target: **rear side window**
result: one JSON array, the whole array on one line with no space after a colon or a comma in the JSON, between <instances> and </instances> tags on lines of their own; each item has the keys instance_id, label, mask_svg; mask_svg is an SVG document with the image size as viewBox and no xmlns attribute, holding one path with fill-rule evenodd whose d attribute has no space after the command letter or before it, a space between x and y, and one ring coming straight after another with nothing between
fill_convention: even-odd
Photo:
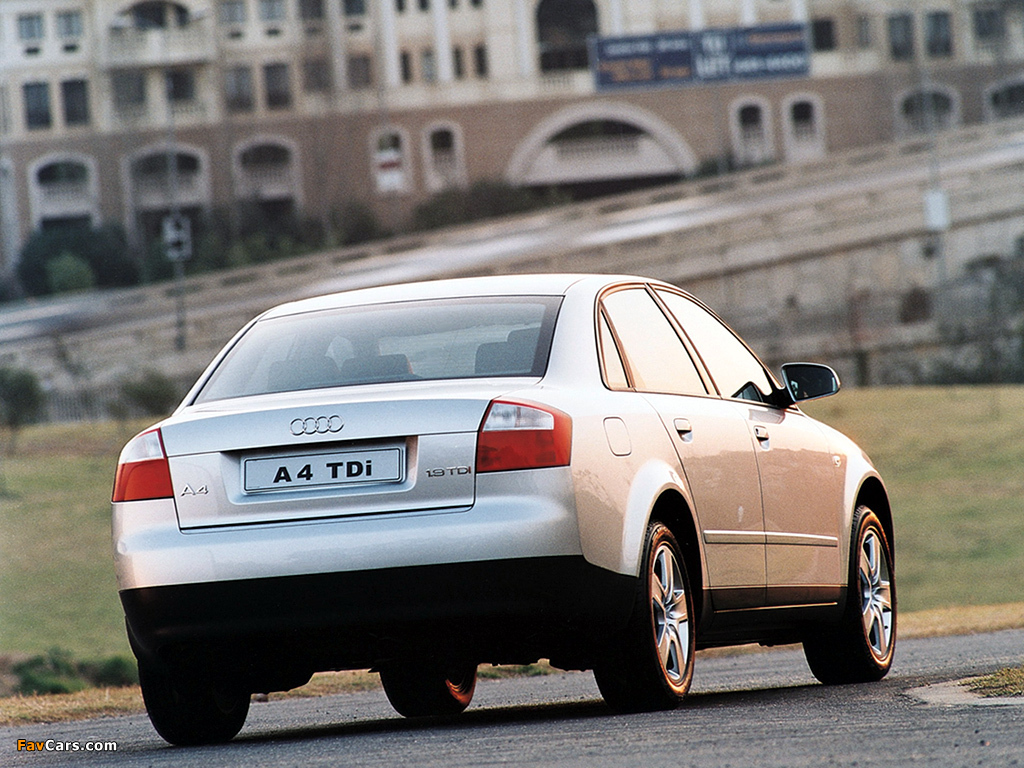
<instances>
[{"instance_id":1,"label":"rear side window","mask_svg":"<svg viewBox=\"0 0 1024 768\"><path fill-rule=\"evenodd\" d=\"M644 288L617 291L606 296L602 302L613 330L621 345L621 351L633 380L633 385L637 390L658 393L703 395L707 393L697 369L673 327Z\"/></svg>"},{"instance_id":2,"label":"rear side window","mask_svg":"<svg viewBox=\"0 0 1024 768\"><path fill-rule=\"evenodd\" d=\"M517 376L540 377L545 373L560 297L495 297L407 302L313 312L259 321L245 334L219 364L196 398L196 402L243 396L341 386L408 381Z\"/></svg>"}]
</instances>

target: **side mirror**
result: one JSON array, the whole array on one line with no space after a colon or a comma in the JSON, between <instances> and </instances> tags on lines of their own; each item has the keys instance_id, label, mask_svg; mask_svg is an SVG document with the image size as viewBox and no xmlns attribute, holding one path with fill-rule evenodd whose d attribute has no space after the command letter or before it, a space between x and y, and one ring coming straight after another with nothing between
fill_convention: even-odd
<instances>
[{"instance_id":1,"label":"side mirror","mask_svg":"<svg viewBox=\"0 0 1024 768\"><path fill-rule=\"evenodd\" d=\"M831 396L839 391L840 385L838 376L834 370L828 366L814 363L787 363L781 368L784 385L789 396L794 403Z\"/></svg>"}]
</instances>

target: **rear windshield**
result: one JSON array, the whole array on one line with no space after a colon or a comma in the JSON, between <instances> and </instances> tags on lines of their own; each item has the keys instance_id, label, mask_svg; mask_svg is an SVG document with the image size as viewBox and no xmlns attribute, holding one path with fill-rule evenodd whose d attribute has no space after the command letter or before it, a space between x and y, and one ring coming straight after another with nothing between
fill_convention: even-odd
<instances>
[{"instance_id":1,"label":"rear windshield","mask_svg":"<svg viewBox=\"0 0 1024 768\"><path fill-rule=\"evenodd\" d=\"M489 297L407 302L312 312L259 321L242 336L200 390L195 402L270 393L354 385L429 380L516 376L540 377L545 371L560 297Z\"/></svg>"}]
</instances>

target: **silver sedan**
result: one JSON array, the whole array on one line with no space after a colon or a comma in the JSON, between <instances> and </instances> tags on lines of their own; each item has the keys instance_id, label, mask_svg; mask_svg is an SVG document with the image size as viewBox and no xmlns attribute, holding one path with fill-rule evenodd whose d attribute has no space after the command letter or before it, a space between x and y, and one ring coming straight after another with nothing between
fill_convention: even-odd
<instances>
[{"instance_id":1,"label":"silver sedan","mask_svg":"<svg viewBox=\"0 0 1024 768\"><path fill-rule=\"evenodd\" d=\"M562 669L592 669L608 705L625 712L676 706L690 687L696 648L752 643L803 643L811 670L825 684L879 680L891 667L896 635L893 523L884 483L863 452L847 438L802 413L796 403L836 393L840 384L832 369L807 362L782 366L781 383L722 321L697 299L670 285L641 278L588 275L534 275L454 280L369 289L304 300L271 309L243 328L207 369L172 416L131 440L120 457L113 498L113 532L119 589L149 715L160 736L178 745L226 741L243 727L252 693L299 687L317 670L377 669L392 705L406 716L454 715L472 699L478 664L527 663L544 657Z\"/></svg>"}]
</instances>

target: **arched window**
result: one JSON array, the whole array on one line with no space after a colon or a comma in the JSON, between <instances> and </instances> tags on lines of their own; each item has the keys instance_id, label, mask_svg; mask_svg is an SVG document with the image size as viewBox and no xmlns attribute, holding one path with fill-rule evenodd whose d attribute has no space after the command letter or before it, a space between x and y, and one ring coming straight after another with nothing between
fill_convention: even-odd
<instances>
[{"instance_id":1,"label":"arched window","mask_svg":"<svg viewBox=\"0 0 1024 768\"><path fill-rule=\"evenodd\" d=\"M809 101L797 101L790 106L790 115L793 135L798 141L815 139L817 134L816 118L813 104Z\"/></svg>"},{"instance_id":2,"label":"arched window","mask_svg":"<svg viewBox=\"0 0 1024 768\"><path fill-rule=\"evenodd\" d=\"M751 105L747 104L739 109L739 123L742 140L746 143L760 142L764 140L764 128L761 108L757 105Z\"/></svg>"},{"instance_id":3,"label":"arched window","mask_svg":"<svg viewBox=\"0 0 1024 768\"><path fill-rule=\"evenodd\" d=\"M953 111L953 101L947 94L937 91L926 92L918 92L905 98L901 105L901 113L903 118L912 131L923 133L932 130L937 130L949 127Z\"/></svg>"},{"instance_id":4,"label":"arched window","mask_svg":"<svg viewBox=\"0 0 1024 768\"><path fill-rule=\"evenodd\" d=\"M170 168L167 153L159 152L141 158L135 161L132 166L133 175L138 178L151 178L167 176ZM200 161L195 155L179 152L174 155L175 162L174 167L178 174L194 174L199 172Z\"/></svg>"},{"instance_id":5,"label":"arched window","mask_svg":"<svg viewBox=\"0 0 1024 768\"><path fill-rule=\"evenodd\" d=\"M288 165L291 158L291 151L286 147L275 144L266 143L254 146L241 153L240 160L243 167L271 167Z\"/></svg>"},{"instance_id":6,"label":"arched window","mask_svg":"<svg viewBox=\"0 0 1024 768\"><path fill-rule=\"evenodd\" d=\"M85 164L72 161L62 161L48 164L39 169L36 174L37 181L41 187L54 187L59 186L63 187L78 186L85 184L88 179L88 169Z\"/></svg>"},{"instance_id":7,"label":"arched window","mask_svg":"<svg viewBox=\"0 0 1024 768\"><path fill-rule=\"evenodd\" d=\"M190 15L188 8L180 4L158 0L147 0L136 4L129 9L130 14L134 28L138 30L163 29L174 27L184 27L189 23Z\"/></svg>"},{"instance_id":8,"label":"arched window","mask_svg":"<svg viewBox=\"0 0 1024 768\"><path fill-rule=\"evenodd\" d=\"M380 193L408 191L408 182L405 142L401 132L394 130L383 130L376 135L373 147L373 168L377 191Z\"/></svg>"},{"instance_id":9,"label":"arched window","mask_svg":"<svg viewBox=\"0 0 1024 768\"><path fill-rule=\"evenodd\" d=\"M588 68L587 37L598 33L597 9L593 0L540 0L536 14L538 47L540 52L540 72L553 72Z\"/></svg>"},{"instance_id":10,"label":"arched window","mask_svg":"<svg viewBox=\"0 0 1024 768\"><path fill-rule=\"evenodd\" d=\"M989 105L992 116L996 119L1004 119L1024 115L1024 82L1015 82L1006 85L999 89L992 92L989 96Z\"/></svg>"}]
</instances>

